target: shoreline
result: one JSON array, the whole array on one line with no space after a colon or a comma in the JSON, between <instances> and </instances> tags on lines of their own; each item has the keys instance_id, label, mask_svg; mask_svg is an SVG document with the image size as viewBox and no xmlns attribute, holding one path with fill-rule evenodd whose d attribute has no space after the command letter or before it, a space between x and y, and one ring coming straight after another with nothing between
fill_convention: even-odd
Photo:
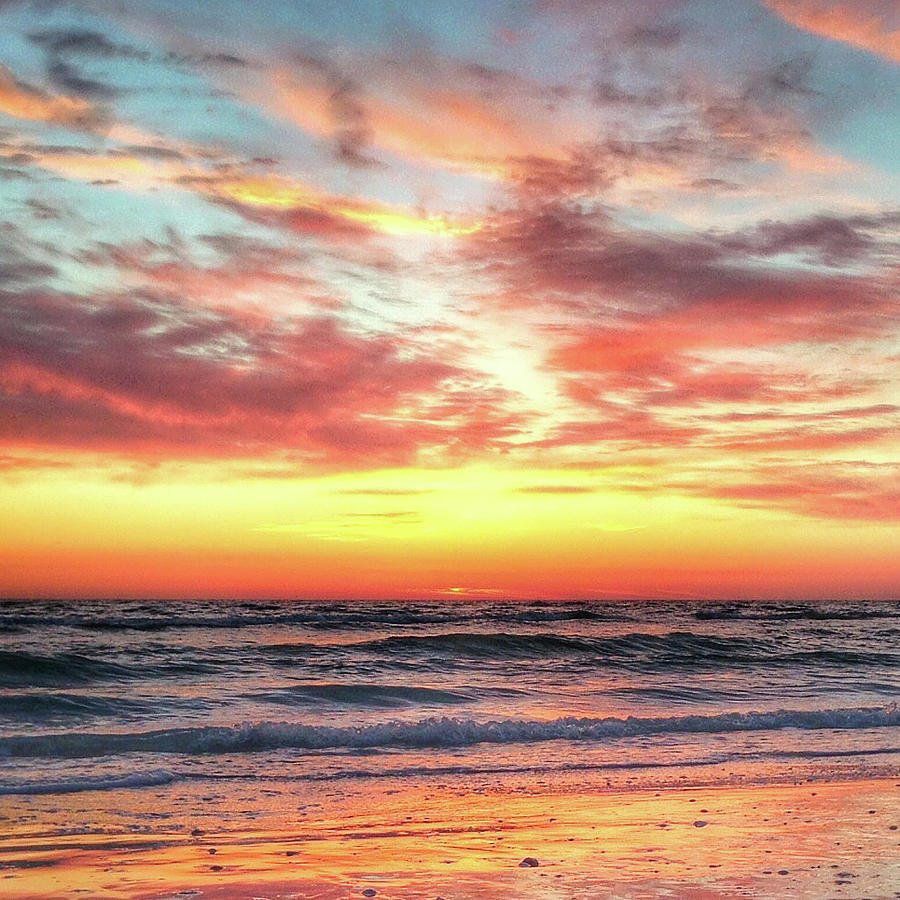
<instances>
[{"instance_id":1,"label":"shoreline","mask_svg":"<svg viewBox=\"0 0 900 900\"><path fill-rule=\"evenodd\" d=\"M723 900L741 897L894 899L900 896L900 774L894 777L770 784L716 785L625 791L561 789L555 779L538 780L528 792L466 786L448 779L388 789L373 784L356 793L335 792L304 808L287 802L273 812L263 789L230 821L201 816L172 822L158 798L127 790L109 792L105 807L152 803L158 823L139 834L104 827L95 808L92 832L80 834L40 827L41 809L53 801L32 798L17 805L33 810L32 822L9 820L0 843L0 884L11 900L207 898L213 900L362 897L467 900L522 896L643 898L661 896L698 900ZM181 798L187 807L202 811L209 786ZM255 816L265 809L265 828L254 827ZM538 866L519 867L525 858L536 858Z\"/></svg>"}]
</instances>

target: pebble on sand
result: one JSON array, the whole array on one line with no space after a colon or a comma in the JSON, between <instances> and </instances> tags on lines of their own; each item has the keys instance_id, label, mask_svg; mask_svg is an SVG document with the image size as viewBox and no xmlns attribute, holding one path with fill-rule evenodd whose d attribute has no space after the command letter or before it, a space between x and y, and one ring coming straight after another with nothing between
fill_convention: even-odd
<instances>
[{"instance_id":1,"label":"pebble on sand","mask_svg":"<svg viewBox=\"0 0 900 900\"><path fill-rule=\"evenodd\" d=\"M367 888L362 891L362 895L366 897L372 897L376 896L377 892L374 888Z\"/></svg>"},{"instance_id":2,"label":"pebble on sand","mask_svg":"<svg viewBox=\"0 0 900 900\"><path fill-rule=\"evenodd\" d=\"M532 857L526 857L519 863L519 867L539 867L539 862L536 858Z\"/></svg>"},{"instance_id":3,"label":"pebble on sand","mask_svg":"<svg viewBox=\"0 0 900 900\"><path fill-rule=\"evenodd\" d=\"M698 820L693 821L693 826L699 828L705 827L709 823L705 820Z\"/></svg>"}]
</instances>

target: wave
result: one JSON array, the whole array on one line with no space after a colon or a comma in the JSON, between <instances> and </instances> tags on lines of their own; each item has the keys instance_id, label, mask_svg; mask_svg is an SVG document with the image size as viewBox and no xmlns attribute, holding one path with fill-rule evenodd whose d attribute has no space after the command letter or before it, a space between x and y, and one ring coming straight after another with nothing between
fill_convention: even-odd
<instances>
[{"instance_id":1,"label":"wave","mask_svg":"<svg viewBox=\"0 0 900 900\"><path fill-rule=\"evenodd\" d=\"M245 643L234 646L141 645L113 660L108 650L99 655L0 650L0 689L33 688L59 689L104 682L158 682L195 676L260 673L266 670L302 669L308 679L326 679L337 662L362 675L361 682L379 670L387 681L394 681L399 671L419 672L422 680L433 681L436 673L478 663L491 667L532 665L557 673L562 669L612 669L651 674L680 669L715 671L758 668L872 671L872 667L900 669L900 647L886 640L873 649L845 639L838 645L812 639L715 635L684 631L661 633L636 632L608 637L580 636L549 632L500 632L456 631L445 633L407 633L346 642ZM299 687L291 694L278 692L259 699L282 703L326 701L366 704L365 690L374 706L411 702L457 703L453 696L378 695L377 685L358 685L355 689Z\"/></svg>"},{"instance_id":2,"label":"wave","mask_svg":"<svg viewBox=\"0 0 900 900\"><path fill-rule=\"evenodd\" d=\"M292 685L268 691L244 694L246 698L290 706L301 706L313 704L332 704L378 708L397 708L418 705L447 705L471 703L476 698L463 693L424 687L359 683L313 683Z\"/></svg>"},{"instance_id":3,"label":"wave","mask_svg":"<svg viewBox=\"0 0 900 900\"><path fill-rule=\"evenodd\" d=\"M394 656L408 654L425 655L436 664L462 657L492 659L587 656L607 663L655 668L697 664L712 664L730 666L766 664L773 665L819 664L829 666L900 665L900 653L861 651L849 649L817 648L794 650L775 639L766 640L705 634L686 631L674 631L664 634L635 632L619 636L598 638L550 633L506 633L456 632L440 634L391 636L368 641L335 646L338 651L370 651ZM291 645L281 645L283 650Z\"/></svg>"},{"instance_id":4,"label":"wave","mask_svg":"<svg viewBox=\"0 0 900 900\"><path fill-rule=\"evenodd\" d=\"M51 655L42 655L25 652L7 651L0 650L0 685L5 686L23 685L52 686L58 683L82 683L103 679L115 679L125 677L130 673L128 667L108 661L71 653Z\"/></svg>"},{"instance_id":5,"label":"wave","mask_svg":"<svg viewBox=\"0 0 900 900\"><path fill-rule=\"evenodd\" d=\"M712 636L683 632L660 634L636 632L620 636L597 638L550 633L467 632L441 634L393 636L347 645L355 649L400 654L407 652L477 657L524 657L592 654L615 657L667 652L696 657L732 657L736 651L748 653L758 649L758 645L749 639Z\"/></svg>"},{"instance_id":6,"label":"wave","mask_svg":"<svg viewBox=\"0 0 900 900\"><path fill-rule=\"evenodd\" d=\"M153 753L194 755L243 753L287 749L314 751L405 748L442 748L463 747L481 743L514 744L554 741L589 741L672 734L718 734L786 729L863 729L900 726L900 705L812 710L789 710L666 717L590 718L567 717L554 720L512 719L482 722L463 718L435 717L413 722L393 721L361 726L332 726L266 722L229 727L208 726L138 732L61 734L16 736L0 740L0 757L38 758L82 758L127 753Z\"/></svg>"},{"instance_id":7,"label":"wave","mask_svg":"<svg viewBox=\"0 0 900 900\"><path fill-rule=\"evenodd\" d=\"M900 754L900 747L894 745L843 749L831 747L815 749L758 748L750 752L740 750L733 752L722 751L689 759L608 759L596 762L578 760L568 761L536 759L526 764L477 762L471 763L423 764L361 768L356 765L303 772L292 771L286 774L256 771L211 772L198 770L170 771L160 769L126 775L86 776L63 779L19 779L0 783L0 795L43 795L158 787L178 782L237 782L249 779L256 783L295 785L302 782L331 782L352 779L442 778L447 776L522 775L542 775L572 773L603 773L713 767L744 762L759 763L773 760L798 761L855 759L867 762L881 756ZM842 778L850 778L850 773L843 769ZM687 786L682 776L678 782L680 787ZM868 768L859 770L864 774L871 773Z\"/></svg>"},{"instance_id":8,"label":"wave","mask_svg":"<svg viewBox=\"0 0 900 900\"><path fill-rule=\"evenodd\" d=\"M158 712L161 703L158 698L151 700L138 700L112 696L90 696L67 693L24 693L22 694L0 694L0 716L9 719L23 719L34 720L38 719L74 716L131 716Z\"/></svg>"},{"instance_id":9,"label":"wave","mask_svg":"<svg viewBox=\"0 0 900 900\"><path fill-rule=\"evenodd\" d=\"M156 632L183 629L230 629L275 626L300 626L314 630L337 630L465 624L473 621L518 624L538 624L543 622L624 620L622 610L597 608L588 604L543 604L509 603L498 606L483 604L468 604L404 606L396 603L268 604L235 605L222 603L196 603L187 607L175 603L141 604L111 613L105 605L85 603L85 611L62 613L56 608L51 613L52 625L91 631L108 632L125 631ZM0 605L0 630L19 631L29 627L46 627L46 608L30 608L12 604L8 611Z\"/></svg>"},{"instance_id":10,"label":"wave","mask_svg":"<svg viewBox=\"0 0 900 900\"><path fill-rule=\"evenodd\" d=\"M128 664L72 653L43 655L21 651L0 651L0 687L63 687L100 681L139 679L194 674L208 674L216 671L212 666L182 659L168 662Z\"/></svg>"},{"instance_id":11,"label":"wave","mask_svg":"<svg viewBox=\"0 0 900 900\"><path fill-rule=\"evenodd\" d=\"M84 601L63 607L53 602L0 601L0 632L15 633L51 626L97 632L160 632L184 629L226 629L296 627L323 631L440 626L448 627L472 625L504 627L559 622L584 622L695 621L741 620L761 622L900 619L900 602L836 602L809 603L735 602L514 601L483 602L457 601L450 602L345 602L123 601Z\"/></svg>"},{"instance_id":12,"label":"wave","mask_svg":"<svg viewBox=\"0 0 900 900\"><path fill-rule=\"evenodd\" d=\"M164 770L156 770L145 773L134 773L123 776L89 776L57 781L22 781L0 782L0 795L28 795L61 794L100 790L113 790L166 785L176 780L176 776Z\"/></svg>"},{"instance_id":13,"label":"wave","mask_svg":"<svg viewBox=\"0 0 900 900\"><path fill-rule=\"evenodd\" d=\"M696 620L755 621L769 622L802 620L815 621L824 621L835 620L842 621L888 619L900 618L900 605L895 603L839 604L828 603L814 604L750 604L727 603L703 605L692 614Z\"/></svg>"}]
</instances>

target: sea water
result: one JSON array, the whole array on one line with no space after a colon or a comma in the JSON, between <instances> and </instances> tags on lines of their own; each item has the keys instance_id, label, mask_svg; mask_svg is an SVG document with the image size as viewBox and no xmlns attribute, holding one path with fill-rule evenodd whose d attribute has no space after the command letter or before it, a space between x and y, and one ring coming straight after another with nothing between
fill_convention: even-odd
<instances>
[{"instance_id":1,"label":"sea water","mask_svg":"<svg viewBox=\"0 0 900 900\"><path fill-rule=\"evenodd\" d=\"M486 602L210 602L162 601L5 602L0 607L0 816L16 798L58 795L61 809L78 797L82 814L108 790L149 791L159 806L207 782L225 799L223 815L259 815L268 796L323 796L322 786L351 793L354 783L400 791L408 780L455 779L468 787L578 785L596 789L771 781L821 777L849 779L900 770L900 603ZM130 810L116 809L120 826Z\"/></svg>"}]
</instances>

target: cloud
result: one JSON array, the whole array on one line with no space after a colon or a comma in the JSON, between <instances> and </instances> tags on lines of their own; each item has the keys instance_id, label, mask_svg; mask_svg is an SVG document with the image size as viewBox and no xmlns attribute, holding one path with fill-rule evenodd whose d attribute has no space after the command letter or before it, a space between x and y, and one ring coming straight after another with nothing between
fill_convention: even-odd
<instances>
[{"instance_id":1,"label":"cloud","mask_svg":"<svg viewBox=\"0 0 900 900\"><path fill-rule=\"evenodd\" d=\"M201 307L236 310L249 317L261 314L272 315L279 310L290 312L339 309L342 304L331 288L310 275L309 255L297 248L229 233L217 233L197 236L194 242L185 242L177 232L170 231L166 239L144 240L129 244L91 243L74 255L77 260L87 266L113 270L118 283L124 288L176 297Z\"/></svg>"},{"instance_id":2,"label":"cloud","mask_svg":"<svg viewBox=\"0 0 900 900\"><path fill-rule=\"evenodd\" d=\"M887 358L900 324L894 239L897 217L894 211L851 216L823 215L786 222L765 221L740 231L655 231L624 226L611 211L560 200L537 203L525 198L487 219L483 229L462 241L460 252L496 280L497 290L480 298L481 309L529 321L543 355L543 371L555 380L558 403L530 435L520 434L518 448L525 459L541 451L576 461L589 452L639 452L644 448L725 455L786 452L815 455L846 447L883 444L899 424L884 403L847 408L848 398L861 402L889 391L894 370ZM811 420L764 421L764 409L815 415ZM853 361L864 344L867 360L882 362L863 369ZM732 415L760 413L760 419L727 419L725 409Z\"/></svg>"},{"instance_id":3,"label":"cloud","mask_svg":"<svg viewBox=\"0 0 900 900\"><path fill-rule=\"evenodd\" d=\"M724 247L731 252L765 257L783 254L801 254L830 266L840 266L873 258L893 256L894 236L900 226L900 210L889 210L878 214L845 216L822 214L804 220L789 222L763 221L747 232L730 235L723 240Z\"/></svg>"},{"instance_id":4,"label":"cloud","mask_svg":"<svg viewBox=\"0 0 900 900\"><path fill-rule=\"evenodd\" d=\"M75 66L60 59L54 59L49 62L47 68L48 77L52 85L62 91L96 100L109 100L118 96L122 93L121 89L95 79L84 77Z\"/></svg>"},{"instance_id":5,"label":"cloud","mask_svg":"<svg viewBox=\"0 0 900 900\"><path fill-rule=\"evenodd\" d=\"M777 466L766 465L753 467L750 471L753 480L735 479L725 484L696 485L688 490L739 505L753 508L782 509L809 517L829 520L892 523L900 521L900 466L892 463L870 463L851 461L839 461L803 464L788 463Z\"/></svg>"},{"instance_id":6,"label":"cloud","mask_svg":"<svg viewBox=\"0 0 900 900\"><path fill-rule=\"evenodd\" d=\"M139 147L131 152L118 147L103 148L57 145L19 145L21 150L27 150L30 169L51 172L68 180L81 181L97 186L112 185L139 192L166 184L175 185L193 171L189 165L169 154L148 153ZM113 125L110 131L115 131L118 127ZM113 134L108 134L109 139L113 140ZM130 140L135 136L128 134Z\"/></svg>"},{"instance_id":7,"label":"cloud","mask_svg":"<svg viewBox=\"0 0 900 900\"><path fill-rule=\"evenodd\" d=\"M55 265L47 259L47 247L29 239L26 232L12 223L0 221L0 291L20 289L43 283L47 279L56 275L58 271Z\"/></svg>"},{"instance_id":8,"label":"cloud","mask_svg":"<svg viewBox=\"0 0 900 900\"><path fill-rule=\"evenodd\" d=\"M30 41L44 50L48 59L48 73L52 79L60 77L60 73L74 73L73 59L80 61L109 60L120 60L229 70L247 68L251 64L245 59L232 53L214 50L203 50L192 52L177 52L173 50L154 53L127 43L112 40L103 33L90 29L74 28L70 29L47 29L33 32L28 35ZM120 90L108 85L100 85L100 89L109 92L108 96L115 96ZM82 81L77 75L69 75L74 81L76 92ZM90 81L88 91L96 90L97 82Z\"/></svg>"},{"instance_id":9,"label":"cloud","mask_svg":"<svg viewBox=\"0 0 900 900\"><path fill-rule=\"evenodd\" d=\"M243 57L227 52L214 52L184 53L169 52L165 56L166 61L185 65L229 69L243 69L252 67L252 63Z\"/></svg>"},{"instance_id":10,"label":"cloud","mask_svg":"<svg viewBox=\"0 0 900 900\"><path fill-rule=\"evenodd\" d=\"M293 59L298 69L308 75L319 91L324 90L327 94L327 112L330 119L337 158L351 166L360 167L371 167L380 164L366 152L372 136L372 132L364 103L362 88L356 81L340 72L334 64L324 59L301 54Z\"/></svg>"},{"instance_id":11,"label":"cloud","mask_svg":"<svg viewBox=\"0 0 900 900\"><path fill-rule=\"evenodd\" d=\"M88 29L50 29L30 33L29 40L54 56L69 55L107 59L121 58L147 61L150 57L149 52L127 44L112 41L105 35L97 31Z\"/></svg>"},{"instance_id":12,"label":"cloud","mask_svg":"<svg viewBox=\"0 0 900 900\"><path fill-rule=\"evenodd\" d=\"M390 511L368 512L350 512L343 514L347 517L353 519L361 519L378 521L381 520L386 520L410 522L422 521L423 515L420 510L388 510Z\"/></svg>"},{"instance_id":13,"label":"cloud","mask_svg":"<svg viewBox=\"0 0 900 900\"><path fill-rule=\"evenodd\" d=\"M418 496L432 493L431 489L346 489L335 492L342 495L359 496L386 497L409 496Z\"/></svg>"},{"instance_id":14,"label":"cloud","mask_svg":"<svg viewBox=\"0 0 900 900\"><path fill-rule=\"evenodd\" d=\"M518 185L529 191L559 195L563 187L595 196L614 182L627 179L652 187L682 182L687 171L697 178L719 175L721 168L771 162L793 171L832 174L853 168L845 159L818 149L808 127L815 93L808 85L810 64L807 58L780 60L736 76L734 85L709 82L688 69L664 77L644 60L636 62L641 78L627 70L602 72L587 89L535 82L511 71L464 63L420 51L403 57L353 60L353 77L324 56L299 56L277 69L264 89L238 85L241 95L317 136L333 140L344 161L371 166L374 152L387 164L392 156L418 164ZM641 41L668 40L682 29L666 25L646 25L610 39L627 47ZM592 102L596 114L585 116L584 99ZM623 108L635 114L623 119Z\"/></svg>"},{"instance_id":15,"label":"cloud","mask_svg":"<svg viewBox=\"0 0 900 900\"><path fill-rule=\"evenodd\" d=\"M465 241L462 251L504 283L518 303L558 304L561 309L589 311L606 345L606 355L632 359L653 349L641 343L642 326L652 318L670 345L693 346L727 344L729 340L778 342L805 333L812 338L861 336L871 327L873 334L894 321L878 317L885 313L895 314L889 268L883 268L869 280L848 274L818 273L800 268L760 267L750 258L802 251L815 254L829 263L891 255L893 213L869 217L824 217L791 223L765 222L749 231L663 233L624 227L616 223L607 211L586 209L575 203L557 202L538 205L527 203L497 213ZM691 332L691 320L704 316L703 327Z\"/></svg>"},{"instance_id":16,"label":"cloud","mask_svg":"<svg viewBox=\"0 0 900 900\"><path fill-rule=\"evenodd\" d=\"M619 174L610 163L609 156L601 145L588 144L570 149L566 158L554 158L535 156L511 157L507 159L507 178L521 196L544 201L549 201L582 196L595 196L611 185Z\"/></svg>"},{"instance_id":17,"label":"cloud","mask_svg":"<svg viewBox=\"0 0 900 900\"><path fill-rule=\"evenodd\" d=\"M110 116L105 110L80 98L57 94L51 94L17 79L9 69L0 64L0 111L15 118L41 122L86 131L99 131L109 124Z\"/></svg>"},{"instance_id":18,"label":"cloud","mask_svg":"<svg viewBox=\"0 0 900 900\"><path fill-rule=\"evenodd\" d=\"M624 314L618 322L596 327L589 324L572 330L578 339L562 345L552 357L553 364L567 370L626 374L647 373L663 376L674 374L667 364L690 355L723 349L750 349L798 343L831 343L885 336L897 324L900 311L876 282L794 276L745 274L745 284L738 278L714 291L715 270L695 275L694 284L676 285L668 280L677 276L677 269L671 273L661 272L659 278L679 305ZM740 369L729 373L740 379ZM611 278L613 291L620 286Z\"/></svg>"},{"instance_id":19,"label":"cloud","mask_svg":"<svg viewBox=\"0 0 900 900\"><path fill-rule=\"evenodd\" d=\"M151 58L149 53L130 46L114 42L99 32L85 29L36 31L28 36L31 42L45 51L47 78L54 87L66 93L101 101L113 99L123 93L121 88L83 75L79 66L84 60L97 60L127 59L147 62Z\"/></svg>"},{"instance_id":20,"label":"cloud","mask_svg":"<svg viewBox=\"0 0 900 900\"><path fill-rule=\"evenodd\" d=\"M75 463L68 461L39 457L0 455L0 473L6 477L10 473L15 473L21 471L31 473L37 470L46 469L54 470L71 468Z\"/></svg>"},{"instance_id":21,"label":"cloud","mask_svg":"<svg viewBox=\"0 0 900 900\"><path fill-rule=\"evenodd\" d=\"M421 210L397 204L392 205L360 197L349 197L332 194L296 179L268 175L262 176L236 172L217 176L185 176L179 179L179 183L192 188L250 220L301 234L314 235L338 241L356 241L372 234L458 236L472 233L480 228L480 222L455 221L441 214L429 215Z\"/></svg>"},{"instance_id":22,"label":"cloud","mask_svg":"<svg viewBox=\"0 0 900 900\"><path fill-rule=\"evenodd\" d=\"M623 408L616 410L606 406L596 417L586 421L583 417L576 421L565 422L553 428L548 436L523 444L525 448L536 451L604 445L611 450L641 450L649 448L681 448L691 446L710 432L707 428L667 421L649 412Z\"/></svg>"},{"instance_id":23,"label":"cloud","mask_svg":"<svg viewBox=\"0 0 900 900\"><path fill-rule=\"evenodd\" d=\"M352 467L409 463L422 448L439 454L463 435L471 447L503 436L490 423L473 385L469 419L449 424L428 417L428 408L442 393L446 381L462 374L448 364L430 359L399 337L357 335L329 316L271 317L200 308L146 292L96 300L43 292L4 294L0 315L0 435L6 442L177 456L199 454L245 457L261 452L295 451L306 463Z\"/></svg>"},{"instance_id":24,"label":"cloud","mask_svg":"<svg viewBox=\"0 0 900 900\"><path fill-rule=\"evenodd\" d=\"M347 150L353 163L363 147L426 165L489 178L505 178L510 160L536 155L549 159L565 159L567 138L585 134L572 123L557 122L553 130L554 116L539 85L505 71L447 60L420 50L405 57L359 61L355 77L347 76L332 63L319 57L299 56L277 69L265 92L242 91L245 95L312 134L335 140L340 154ZM371 164L370 153L361 162Z\"/></svg>"},{"instance_id":25,"label":"cloud","mask_svg":"<svg viewBox=\"0 0 900 900\"><path fill-rule=\"evenodd\" d=\"M596 488L591 486L577 485L531 485L517 488L517 493L532 494L569 495L589 494L596 492Z\"/></svg>"},{"instance_id":26,"label":"cloud","mask_svg":"<svg viewBox=\"0 0 900 900\"><path fill-rule=\"evenodd\" d=\"M601 523L586 523L586 527L612 533L639 531L647 529L650 525L644 524L631 525L616 523L609 523L603 522Z\"/></svg>"},{"instance_id":27,"label":"cloud","mask_svg":"<svg viewBox=\"0 0 900 900\"><path fill-rule=\"evenodd\" d=\"M765 0L767 6L790 23L807 31L869 51L895 63L900 63L900 10L894 0L810 0Z\"/></svg>"},{"instance_id":28,"label":"cloud","mask_svg":"<svg viewBox=\"0 0 900 900\"><path fill-rule=\"evenodd\" d=\"M457 237L478 230L480 223L404 205L386 203L363 197L334 194L294 177L258 172L260 166L253 162L226 161L219 152L184 142L157 139L123 125L108 126L108 138L124 141L120 146L103 149L53 145L7 144L6 149L15 150L12 160L96 185L109 184L141 192L159 186L192 191L214 203L225 207L249 221L288 232L317 237L339 243L352 243L374 235Z\"/></svg>"},{"instance_id":29,"label":"cloud","mask_svg":"<svg viewBox=\"0 0 900 900\"><path fill-rule=\"evenodd\" d=\"M46 90L0 70L0 108L23 120L64 125L106 140L30 141L12 129L0 133L0 177L25 178L27 237L0 248L0 418L7 441L177 458L204 453L269 463L264 475L295 477L309 466L453 465L493 454L509 466L577 467L605 455L631 463L639 455L694 475L730 460L817 459L859 448L885 450L898 423L891 395L900 318L896 235L900 222L886 173L867 174L818 141L846 147L846 97L806 40L767 15L765 36L707 47L703 10L677 2L628 3L555 0L539 6L515 52L440 54L428 40L380 50L367 43L313 44L307 36L273 47L262 35L268 12L244 34L204 39L192 14L173 22L109 13L142 37L137 44L92 29L34 29L30 49L46 67ZM86 185L131 191L137 235L148 203L146 237L115 243L92 232L112 194ZM200 81L211 119L189 123L190 105L160 137L157 98L177 88L196 100ZM522 480L521 494L588 494L590 485ZM109 80L111 71L152 71L160 89L119 93L136 79ZM162 220L188 200L183 230L162 235ZM777 467L745 475L746 484L780 484ZM750 488L734 477L734 502L750 502ZM78 207L82 229L53 216ZM212 122L222 146L175 134L209 135ZM58 255L39 243L47 233L61 238ZM549 66L561 40L572 59ZM121 100L120 118L113 120L106 101ZM82 214L73 197L92 197Z\"/></svg>"}]
</instances>

